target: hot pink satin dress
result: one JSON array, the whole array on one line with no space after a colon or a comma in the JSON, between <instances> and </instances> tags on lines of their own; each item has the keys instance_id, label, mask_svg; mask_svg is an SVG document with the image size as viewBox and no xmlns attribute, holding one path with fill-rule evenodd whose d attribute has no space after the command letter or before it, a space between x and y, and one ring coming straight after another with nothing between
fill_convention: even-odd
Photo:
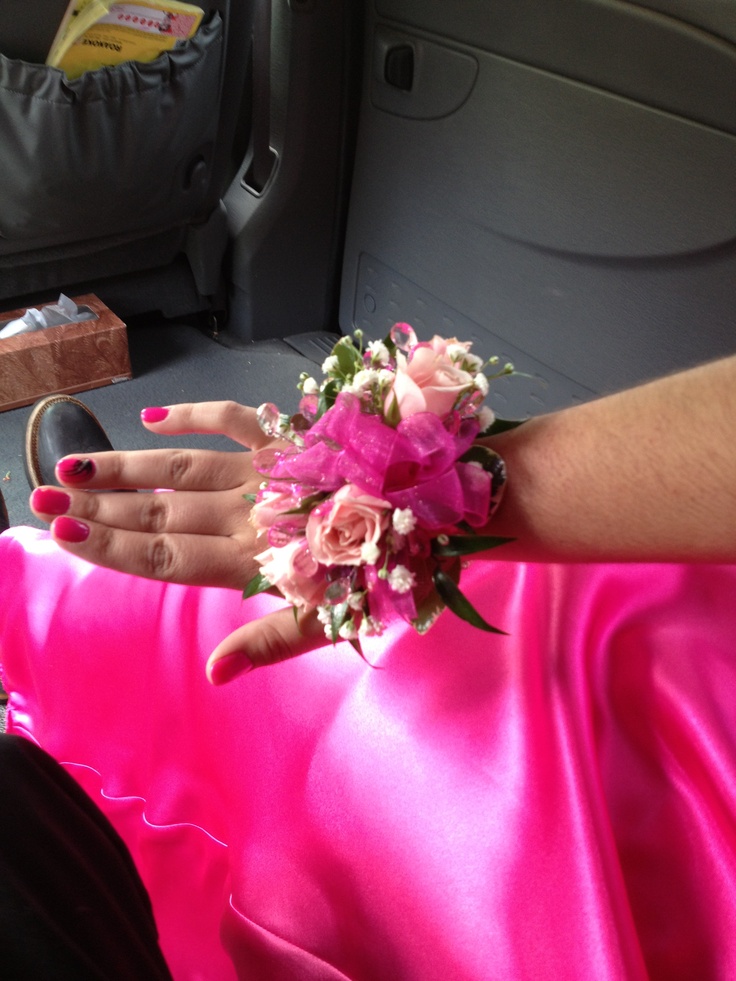
<instances>
[{"instance_id":1,"label":"hot pink satin dress","mask_svg":"<svg viewBox=\"0 0 736 981\"><path fill-rule=\"evenodd\" d=\"M297 981L575 981L736 978L736 567L554 566L475 562L464 574L463 588L488 620L508 630L509 637L484 635L446 613L424 640L400 626L364 647L369 666L344 644L241 677L220 690L207 685L205 658L224 634L277 602L263 596L244 603L235 592L158 584L102 570L61 554L43 532L15 528L0 538L0 653L10 701L9 728L39 743L64 764L104 810L126 840L152 897L165 953L176 979Z\"/></svg>"}]
</instances>

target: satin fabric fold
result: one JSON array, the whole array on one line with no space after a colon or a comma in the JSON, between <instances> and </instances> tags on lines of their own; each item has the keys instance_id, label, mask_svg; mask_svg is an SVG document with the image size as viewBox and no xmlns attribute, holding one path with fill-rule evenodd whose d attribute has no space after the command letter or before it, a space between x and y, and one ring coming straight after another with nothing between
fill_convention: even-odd
<instances>
[{"instance_id":1,"label":"satin fabric fold","mask_svg":"<svg viewBox=\"0 0 736 981\"><path fill-rule=\"evenodd\" d=\"M203 664L217 642L240 623L278 604L265 595L243 602L236 592L163 585L95 568L60 552L44 532L17 528L0 536L0 656L10 697L9 726L52 752L93 796L127 842L153 900L164 950L176 979L297 978L309 981L479 981L487 979L724 979L736 977L736 624L733 608L736 568L708 566L551 566L475 561L463 574L462 589L483 616L508 631L509 637L487 636L446 613L423 639L401 624L364 646L367 664L345 644L249 674L218 690L207 685Z\"/></svg>"}]
</instances>

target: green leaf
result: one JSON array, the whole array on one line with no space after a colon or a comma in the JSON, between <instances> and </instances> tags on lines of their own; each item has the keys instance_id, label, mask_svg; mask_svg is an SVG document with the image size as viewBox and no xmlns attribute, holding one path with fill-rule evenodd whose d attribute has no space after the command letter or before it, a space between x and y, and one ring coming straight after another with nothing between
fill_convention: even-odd
<instances>
[{"instance_id":1,"label":"green leaf","mask_svg":"<svg viewBox=\"0 0 736 981\"><path fill-rule=\"evenodd\" d=\"M503 432L514 429L522 425L529 420L525 419L515 420L502 419L497 417L491 425L479 435L483 437L497 435Z\"/></svg>"},{"instance_id":2,"label":"green leaf","mask_svg":"<svg viewBox=\"0 0 736 981\"><path fill-rule=\"evenodd\" d=\"M392 394L388 407L385 413L385 419L388 424L393 427L396 428L401 420L400 412L398 402L395 395Z\"/></svg>"},{"instance_id":3,"label":"green leaf","mask_svg":"<svg viewBox=\"0 0 736 981\"><path fill-rule=\"evenodd\" d=\"M395 344L391 338L390 333L385 336L383 342L387 349L391 358L395 358L397 349Z\"/></svg>"},{"instance_id":4,"label":"green leaf","mask_svg":"<svg viewBox=\"0 0 736 981\"><path fill-rule=\"evenodd\" d=\"M340 640L339 631L347 617L348 611L348 603L344 602L330 607L330 638L335 645Z\"/></svg>"},{"instance_id":5,"label":"green leaf","mask_svg":"<svg viewBox=\"0 0 736 981\"><path fill-rule=\"evenodd\" d=\"M328 495L324 493L318 493L304 498L299 507L286 510L280 513L283 515L296 515L308 513L313 509L313 507L321 501L327 498Z\"/></svg>"},{"instance_id":6,"label":"green leaf","mask_svg":"<svg viewBox=\"0 0 736 981\"><path fill-rule=\"evenodd\" d=\"M462 536L449 536L448 544L440 544L436 539L432 544L432 553L439 557L454 557L468 555L498 547L515 540L514 538L497 536L469 535Z\"/></svg>"},{"instance_id":7,"label":"green leaf","mask_svg":"<svg viewBox=\"0 0 736 981\"><path fill-rule=\"evenodd\" d=\"M421 635L425 634L432 626L439 615L445 607L445 604L440 597L436 590L432 590L417 606L417 615L415 619L411 621L413 628Z\"/></svg>"},{"instance_id":8,"label":"green leaf","mask_svg":"<svg viewBox=\"0 0 736 981\"><path fill-rule=\"evenodd\" d=\"M473 626L488 632L506 636L506 632L494 627L486 622L483 618L462 593L451 577L441 569L437 569L433 575L433 579L438 593L448 608L459 617Z\"/></svg>"},{"instance_id":9,"label":"green leaf","mask_svg":"<svg viewBox=\"0 0 736 981\"><path fill-rule=\"evenodd\" d=\"M362 359L358 351L354 348L352 344L338 343L333 350L333 352L337 358L339 368L342 374L351 378L356 371L363 367Z\"/></svg>"},{"instance_id":10,"label":"green leaf","mask_svg":"<svg viewBox=\"0 0 736 981\"><path fill-rule=\"evenodd\" d=\"M272 584L259 572L252 578L246 586L243 592L243 598L246 599L272 588Z\"/></svg>"},{"instance_id":11,"label":"green leaf","mask_svg":"<svg viewBox=\"0 0 736 981\"><path fill-rule=\"evenodd\" d=\"M323 386L319 396L317 414L319 419L333 406L341 389L341 382L333 378Z\"/></svg>"},{"instance_id":12,"label":"green leaf","mask_svg":"<svg viewBox=\"0 0 736 981\"><path fill-rule=\"evenodd\" d=\"M257 494L252 494L248 493L242 495L243 499L252 504L255 504L257 500Z\"/></svg>"}]
</instances>

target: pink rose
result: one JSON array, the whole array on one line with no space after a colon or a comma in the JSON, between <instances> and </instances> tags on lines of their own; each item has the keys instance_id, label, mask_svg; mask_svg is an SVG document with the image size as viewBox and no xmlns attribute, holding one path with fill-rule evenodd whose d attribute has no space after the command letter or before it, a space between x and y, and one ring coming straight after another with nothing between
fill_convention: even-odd
<instances>
[{"instance_id":1,"label":"pink rose","mask_svg":"<svg viewBox=\"0 0 736 981\"><path fill-rule=\"evenodd\" d=\"M473 342L460 342L456 337L448 338L444 338L435 334L429 342L422 342L416 347L430 347L438 356L448 356L448 349L462 349L465 353L469 352Z\"/></svg>"},{"instance_id":2,"label":"pink rose","mask_svg":"<svg viewBox=\"0 0 736 981\"><path fill-rule=\"evenodd\" d=\"M324 598L325 582L317 562L311 554L304 538L295 538L284 546L276 548L270 548L254 557L261 566L261 573L293 605L303 609L314 607L322 603Z\"/></svg>"},{"instance_id":3,"label":"pink rose","mask_svg":"<svg viewBox=\"0 0 736 981\"><path fill-rule=\"evenodd\" d=\"M268 529L286 512L293 510L299 506L299 501L290 491L268 488L259 492L258 499L251 509L250 520L254 527L259 531Z\"/></svg>"},{"instance_id":4,"label":"pink rose","mask_svg":"<svg viewBox=\"0 0 736 981\"><path fill-rule=\"evenodd\" d=\"M315 559L327 566L340 565L357 565L370 560L383 533L387 529L392 509L388 502L362 492L352 484L345 484L327 501L313 510L309 516L306 529L306 537L311 552Z\"/></svg>"},{"instance_id":5,"label":"pink rose","mask_svg":"<svg viewBox=\"0 0 736 981\"><path fill-rule=\"evenodd\" d=\"M396 370L394 383L386 404L387 410L393 399L397 401L401 419L420 412L430 412L442 418L450 413L459 395L473 386L473 376L468 372L456 367L447 352L448 345L459 345L454 338L448 340L435 335L432 341L418 345L412 350L409 359L399 351L396 356Z\"/></svg>"}]
</instances>

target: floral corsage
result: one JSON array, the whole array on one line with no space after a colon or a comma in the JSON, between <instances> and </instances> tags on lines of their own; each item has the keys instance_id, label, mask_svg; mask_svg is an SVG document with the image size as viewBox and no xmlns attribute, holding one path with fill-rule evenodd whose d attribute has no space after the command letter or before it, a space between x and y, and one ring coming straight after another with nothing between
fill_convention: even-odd
<instances>
[{"instance_id":1,"label":"floral corsage","mask_svg":"<svg viewBox=\"0 0 736 981\"><path fill-rule=\"evenodd\" d=\"M410 326L396 323L386 340L363 344L362 332L340 339L322 366L322 383L303 373L298 386L302 393L298 414L288 417L270 402L259 406L258 418L262 431L280 442L254 454L254 467L265 479L252 501L250 520L269 546L255 557L261 568L245 590L246 597L274 587L298 610L316 609L329 640L357 642L361 637L380 635L390 620L403 617L421 634L427 631L445 606L478 628L498 633L464 597L458 586L465 556L504 544L508 539L475 533L486 525L502 494L507 474L501 457L475 440L482 433L493 431L494 414L483 403L491 380L513 372L511 364L499 367L497 358L486 362L470 352L471 343L437 337L421 343Z\"/></svg>"}]
</instances>

